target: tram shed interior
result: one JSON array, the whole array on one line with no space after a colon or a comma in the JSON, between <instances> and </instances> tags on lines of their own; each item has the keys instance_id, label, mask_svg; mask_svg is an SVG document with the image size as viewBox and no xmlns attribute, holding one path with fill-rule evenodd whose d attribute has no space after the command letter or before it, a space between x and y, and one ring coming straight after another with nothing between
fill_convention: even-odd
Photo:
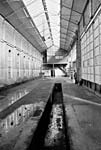
<instances>
[{"instance_id":1,"label":"tram shed interior","mask_svg":"<svg viewBox=\"0 0 101 150\"><path fill-rule=\"evenodd\" d=\"M101 123L100 119L101 111L100 109L101 105L101 34L101 0L1 0L0 3L0 150L4 149L7 150L26 150L30 147L31 149L31 143L38 126L42 116L45 116L44 112L52 119L45 119L48 120L46 125L48 129L44 131L49 133L43 133L41 148L51 149L52 143L54 146L54 141L52 141L52 135L57 137L55 140L55 144L59 142L57 139L60 137L66 145L62 147L75 150L81 149L84 150L101 150ZM57 103L53 104L51 98L54 87L55 84L61 84L62 94L61 99L64 101L60 103L57 90L59 86L56 86ZM75 84L74 71L77 73L77 84ZM64 135L60 136L60 131L58 137L56 131L58 133L57 129L61 130ZM53 135L52 124L55 131ZM65 138L69 140L66 144L65 142ZM44 142L49 145L45 147ZM59 148L59 144L55 147L54 148ZM61 112L59 117L58 110ZM46 107L49 103L51 106ZM47 110L49 107L50 113Z\"/></svg>"}]
</instances>

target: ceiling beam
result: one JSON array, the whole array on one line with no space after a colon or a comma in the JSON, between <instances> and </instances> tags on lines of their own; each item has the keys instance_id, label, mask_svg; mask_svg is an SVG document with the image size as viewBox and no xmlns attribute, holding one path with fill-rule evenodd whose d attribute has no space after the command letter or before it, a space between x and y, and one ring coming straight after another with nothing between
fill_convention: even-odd
<instances>
[{"instance_id":1,"label":"ceiling beam","mask_svg":"<svg viewBox=\"0 0 101 150\"><path fill-rule=\"evenodd\" d=\"M72 35L68 35L69 38L72 39L73 37ZM61 35L60 38L62 39ZM65 40L67 36L65 37ZM62 35L62 34L61 34ZM63 38L64 38L64 37Z\"/></svg>"},{"instance_id":2,"label":"ceiling beam","mask_svg":"<svg viewBox=\"0 0 101 150\"><path fill-rule=\"evenodd\" d=\"M26 15L29 15L27 13L29 12L26 12L26 6L29 6L33 3L35 2L33 1L30 3L29 3L25 6L23 2L21 3L24 5L14 10L15 11L11 13L6 16L5 15L6 19L7 19L13 15L21 10L24 10ZM10 5L11 2L9 1L6 2ZM14 2L16 1L11 1Z\"/></svg>"},{"instance_id":3,"label":"ceiling beam","mask_svg":"<svg viewBox=\"0 0 101 150\"><path fill-rule=\"evenodd\" d=\"M77 11L67 6L64 5L66 4L62 4L62 7L64 7L71 10L72 9L72 11L73 11L81 15L82 15L82 13Z\"/></svg>"},{"instance_id":4,"label":"ceiling beam","mask_svg":"<svg viewBox=\"0 0 101 150\"><path fill-rule=\"evenodd\" d=\"M61 17L61 19L62 19L75 25L78 25L78 23L76 23L70 20L64 19L66 18Z\"/></svg>"},{"instance_id":5,"label":"ceiling beam","mask_svg":"<svg viewBox=\"0 0 101 150\"><path fill-rule=\"evenodd\" d=\"M61 26L60 30L62 28L66 30L69 29L64 26Z\"/></svg>"},{"instance_id":6,"label":"ceiling beam","mask_svg":"<svg viewBox=\"0 0 101 150\"><path fill-rule=\"evenodd\" d=\"M72 11L74 4L74 0L72 1L72 5L71 10L69 21L71 20L72 12ZM66 35L66 40L68 36L68 32L70 24L69 23ZM66 46L66 41L65 44ZM73 38L73 37L72 36L72 38ZM65 47L65 46L64 45L64 47Z\"/></svg>"},{"instance_id":7,"label":"ceiling beam","mask_svg":"<svg viewBox=\"0 0 101 150\"><path fill-rule=\"evenodd\" d=\"M50 22L50 21L47 8L46 3L46 1L44 0L42 0L43 7L45 12L46 19L49 27L50 35L52 42L54 45L52 33Z\"/></svg>"},{"instance_id":8,"label":"ceiling beam","mask_svg":"<svg viewBox=\"0 0 101 150\"><path fill-rule=\"evenodd\" d=\"M62 34L65 35L67 34L64 33L60 33L60 38Z\"/></svg>"},{"instance_id":9,"label":"ceiling beam","mask_svg":"<svg viewBox=\"0 0 101 150\"><path fill-rule=\"evenodd\" d=\"M75 31L69 29L70 32L75 33ZM64 27L60 27L62 28L67 30L68 29ZM61 30L60 28L60 32L61 34Z\"/></svg>"}]
</instances>

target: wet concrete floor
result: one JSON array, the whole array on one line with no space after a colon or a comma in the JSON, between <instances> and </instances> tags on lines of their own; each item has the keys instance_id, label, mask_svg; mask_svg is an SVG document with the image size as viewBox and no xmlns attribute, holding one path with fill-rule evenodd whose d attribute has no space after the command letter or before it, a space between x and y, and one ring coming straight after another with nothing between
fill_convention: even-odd
<instances>
[{"instance_id":1,"label":"wet concrete floor","mask_svg":"<svg viewBox=\"0 0 101 150\"><path fill-rule=\"evenodd\" d=\"M16 150L20 149L22 150L27 148L28 144L24 144L24 143L28 143L29 138L33 133L33 131L36 127L39 120L41 116L45 106L47 102L48 96L49 96L52 89L51 89L53 82L49 82L49 80L44 81L42 80L34 80L36 81L29 82L19 86L12 89L8 89L7 91L3 91L1 94L5 96L0 101L1 109L2 109L0 113L0 150L12 150L16 149ZM8 105L9 103L8 101L12 102L12 97L15 98L13 102ZM43 86L43 82L45 83L45 87ZM21 96L21 92L23 93ZM26 93L24 92L27 91ZM2 107L3 105L3 109Z\"/></svg>"},{"instance_id":2,"label":"wet concrete floor","mask_svg":"<svg viewBox=\"0 0 101 150\"><path fill-rule=\"evenodd\" d=\"M69 147L69 138L67 138L66 129L65 114L63 102L62 88L61 83L55 83L49 98L46 106L43 113L41 118L39 122L36 130L34 134L31 142L28 148L28 150L33 150L33 147L36 150L62 150L60 149L66 150L70 150Z\"/></svg>"},{"instance_id":3,"label":"wet concrete floor","mask_svg":"<svg viewBox=\"0 0 101 150\"><path fill-rule=\"evenodd\" d=\"M28 82L18 86L11 89L9 89L0 93L0 150L26 150L31 141L31 140L36 129L38 123L41 117L54 83L56 82L60 82L62 83L64 103L65 107L66 115L66 119L68 126L69 135L71 142L71 149L76 150L101 150L101 118L100 120L101 114L101 98L98 97L91 92L90 92L84 87L78 86L73 83L67 78L53 78L51 79L40 79ZM47 133L45 140L46 145L50 143L47 137L51 137L56 134L55 133L54 131L52 135ZM55 111L56 107L53 106L53 112ZM58 121L62 123L61 119ZM51 120L51 122L55 122L53 121ZM60 124L62 127L61 123Z\"/></svg>"}]
</instances>

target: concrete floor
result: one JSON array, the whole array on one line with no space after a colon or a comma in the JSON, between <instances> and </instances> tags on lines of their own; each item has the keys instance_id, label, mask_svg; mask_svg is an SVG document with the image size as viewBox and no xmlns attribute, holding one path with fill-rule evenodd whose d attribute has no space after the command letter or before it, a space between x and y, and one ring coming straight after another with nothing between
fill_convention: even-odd
<instances>
[{"instance_id":1,"label":"concrete floor","mask_svg":"<svg viewBox=\"0 0 101 150\"><path fill-rule=\"evenodd\" d=\"M101 118L100 120L101 112L101 98L98 97L91 92L90 92L84 87L79 86L74 84L70 79L66 78L51 78L47 79L40 79L28 82L13 88L7 90L0 93L0 150L26 150L30 142L37 125L40 118L47 102L52 89L54 83L56 82L60 82L62 83L62 87L65 107L66 113L66 119L68 126L68 135L69 133L71 143L70 143L73 150L101 150Z\"/></svg>"}]
</instances>

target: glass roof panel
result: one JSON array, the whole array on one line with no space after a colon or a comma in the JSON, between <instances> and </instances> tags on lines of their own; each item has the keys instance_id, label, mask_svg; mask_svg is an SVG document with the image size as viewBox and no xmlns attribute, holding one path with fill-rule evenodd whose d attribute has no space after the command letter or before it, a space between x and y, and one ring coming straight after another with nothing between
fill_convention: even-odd
<instances>
[{"instance_id":1,"label":"glass roof panel","mask_svg":"<svg viewBox=\"0 0 101 150\"><path fill-rule=\"evenodd\" d=\"M51 46L53 46L54 51L58 50L60 47L60 50L62 45L62 48L64 44L64 49L68 49L72 43L75 36L75 33L78 27L78 23L80 20L84 6L85 5L87 0L23 0L24 3L34 23L40 34L43 38L48 48Z\"/></svg>"},{"instance_id":2,"label":"glass roof panel","mask_svg":"<svg viewBox=\"0 0 101 150\"><path fill-rule=\"evenodd\" d=\"M52 32L53 42L54 40L54 45L58 46L59 48L60 44L60 0L56 0L58 1L54 0L53 1L47 0L46 3L48 11L50 23L51 28ZM55 25L53 24L56 23Z\"/></svg>"},{"instance_id":3,"label":"glass roof panel","mask_svg":"<svg viewBox=\"0 0 101 150\"><path fill-rule=\"evenodd\" d=\"M49 1L51 0L44 1L46 0L41 1L43 0L23 0L23 1L25 5L28 10L29 13L35 24L41 35L46 41L46 42L45 42L48 47L49 43L53 44L52 43L50 40L52 40L53 37L53 39L54 45L60 46L60 33L59 35L60 31L60 0L56 1L56 0ZM47 20L47 15L48 13L49 19L50 20ZM48 39L48 45L47 43L47 37ZM45 7L47 8L45 11ZM49 26L50 23L50 28ZM46 11L47 9L47 12Z\"/></svg>"},{"instance_id":4,"label":"glass roof panel","mask_svg":"<svg viewBox=\"0 0 101 150\"><path fill-rule=\"evenodd\" d=\"M62 0L63 5L68 6L66 7L71 8L72 6L72 4L73 0Z\"/></svg>"},{"instance_id":5,"label":"glass roof panel","mask_svg":"<svg viewBox=\"0 0 101 150\"><path fill-rule=\"evenodd\" d=\"M47 38L47 36L50 36L49 30L45 14L44 9L42 2L42 0L23 0L24 3L26 7L27 8L30 15L34 22L42 37L44 36L44 38Z\"/></svg>"}]
</instances>

